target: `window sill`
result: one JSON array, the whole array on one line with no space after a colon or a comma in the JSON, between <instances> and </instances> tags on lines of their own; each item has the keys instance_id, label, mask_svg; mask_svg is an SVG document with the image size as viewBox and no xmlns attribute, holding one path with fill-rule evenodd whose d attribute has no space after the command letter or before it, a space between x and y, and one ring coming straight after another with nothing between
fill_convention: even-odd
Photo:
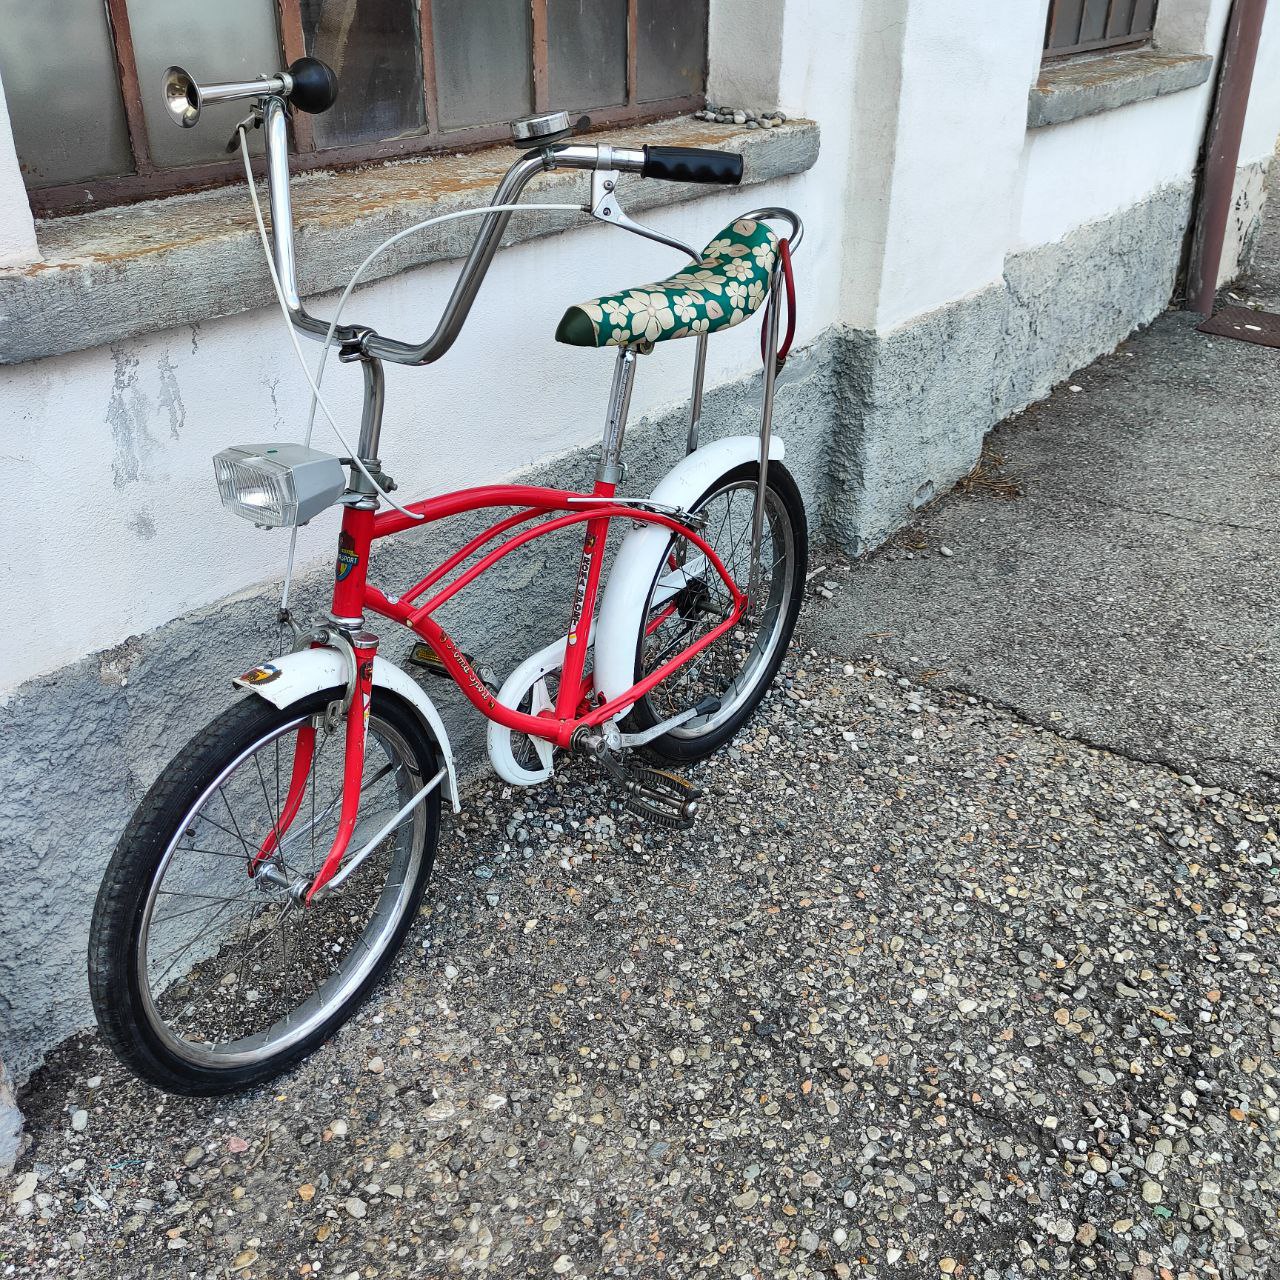
<instances>
[{"instance_id":1,"label":"window sill","mask_svg":"<svg viewBox=\"0 0 1280 1280\"><path fill-rule=\"evenodd\" d=\"M0 272L0 364L12 364L94 347L175 326L190 325L268 305L274 300L244 189L231 187L40 222L36 227L44 261ZM341 288L371 249L391 234L435 214L485 204L516 153L504 145L461 156L436 156L358 170L302 176L293 185L300 287L306 297ZM607 134L618 145L699 145L741 152L745 160L744 186L802 172L814 165L819 150L819 126L801 119L770 130L750 130L682 118ZM384 278L418 266L464 256L474 239L478 220L462 218L395 246L372 266L365 279ZM678 203L722 189L626 178L621 189L627 208L635 212ZM589 185L585 173L557 171L534 180L525 197L531 202L584 202ZM514 217L503 243L519 242L564 231L567 214L549 212Z\"/></svg>"},{"instance_id":2,"label":"window sill","mask_svg":"<svg viewBox=\"0 0 1280 1280\"><path fill-rule=\"evenodd\" d=\"M1151 49L1138 49L1098 56L1075 57L1043 66L1037 83L1032 86L1029 97L1028 128L1033 129L1059 124L1198 86L1208 79L1214 59L1206 54L1164 53Z\"/></svg>"}]
</instances>

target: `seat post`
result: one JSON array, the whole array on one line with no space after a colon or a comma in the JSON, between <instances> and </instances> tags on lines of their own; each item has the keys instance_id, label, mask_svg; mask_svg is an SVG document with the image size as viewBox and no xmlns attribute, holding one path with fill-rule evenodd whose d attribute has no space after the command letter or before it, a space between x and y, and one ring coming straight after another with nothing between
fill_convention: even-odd
<instances>
[{"instance_id":1,"label":"seat post","mask_svg":"<svg viewBox=\"0 0 1280 1280\"><path fill-rule=\"evenodd\" d=\"M630 344L618 350L609 399L607 418L596 479L598 485L616 486L623 477L624 471L621 461L621 455L635 374L637 355L647 348L641 344Z\"/></svg>"},{"instance_id":2,"label":"seat post","mask_svg":"<svg viewBox=\"0 0 1280 1280\"><path fill-rule=\"evenodd\" d=\"M690 420L686 444L686 456L696 450L698 446L707 353L708 334L702 333L697 337L696 346L693 386L690 411Z\"/></svg>"}]
</instances>

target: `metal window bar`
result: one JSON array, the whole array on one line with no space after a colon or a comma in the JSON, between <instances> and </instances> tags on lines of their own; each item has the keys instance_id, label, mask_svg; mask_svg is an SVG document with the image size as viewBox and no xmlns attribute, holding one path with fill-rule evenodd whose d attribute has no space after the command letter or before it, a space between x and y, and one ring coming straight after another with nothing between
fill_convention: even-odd
<instances>
[{"instance_id":1,"label":"metal window bar","mask_svg":"<svg viewBox=\"0 0 1280 1280\"><path fill-rule=\"evenodd\" d=\"M1052 58L1139 45L1150 41L1153 34L1158 0L1051 0L1046 26L1045 57Z\"/></svg>"},{"instance_id":2,"label":"metal window bar","mask_svg":"<svg viewBox=\"0 0 1280 1280\"><path fill-rule=\"evenodd\" d=\"M133 173L31 189L27 195L37 216L74 212L232 182L243 175L242 161L237 159L162 169L151 160L143 103L148 87L139 84L127 10L128 0L106 0L134 165ZM431 0L419 0L423 77L422 88L426 128L415 134L384 141L318 149L309 116L293 112L291 125L294 148L290 167L295 171L345 167L442 150L460 151L504 141L510 136L504 123L445 130L439 128ZM638 15L640 0L628 0L626 103L590 112L594 125L611 126L639 123L693 111L704 105L703 92L643 103L638 99ZM532 21L531 60L535 111L547 110L549 81L549 39L546 0L529 0ZM306 53L299 0L275 0L283 66Z\"/></svg>"}]
</instances>

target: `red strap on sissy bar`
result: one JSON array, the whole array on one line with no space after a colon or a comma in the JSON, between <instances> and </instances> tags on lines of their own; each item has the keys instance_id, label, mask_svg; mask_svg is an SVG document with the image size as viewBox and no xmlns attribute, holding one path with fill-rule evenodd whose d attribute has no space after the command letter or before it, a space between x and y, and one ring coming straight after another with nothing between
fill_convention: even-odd
<instances>
[{"instance_id":1,"label":"red strap on sissy bar","mask_svg":"<svg viewBox=\"0 0 1280 1280\"><path fill-rule=\"evenodd\" d=\"M790 350L794 337L796 320L795 291L790 252L789 241L785 238L779 241L778 252L781 265L785 289L787 320L786 335L776 356L779 369L784 364ZM767 362L768 358L766 343L766 327L762 325L761 338L761 348L762 362Z\"/></svg>"}]
</instances>

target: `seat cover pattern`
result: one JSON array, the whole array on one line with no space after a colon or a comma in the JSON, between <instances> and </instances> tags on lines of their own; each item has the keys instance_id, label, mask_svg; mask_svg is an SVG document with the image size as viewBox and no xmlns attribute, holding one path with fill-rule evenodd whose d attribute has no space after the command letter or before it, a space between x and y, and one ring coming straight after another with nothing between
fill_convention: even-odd
<instances>
[{"instance_id":1,"label":"seat cover pattern","mask_svg":"<svg viewBox=\"0 0 1280 1280\"><path fill-rule=\"evenodd\" d=\"M766 224L741 218L722 231L703 251L703 262L657 282L583 302L567 309L555 335L560 342L587 347L620 346L644 340L655 342L716 331L737 325L761 306L766 295L777 253L778 237Z\"/></svg>"}]
</instances>

